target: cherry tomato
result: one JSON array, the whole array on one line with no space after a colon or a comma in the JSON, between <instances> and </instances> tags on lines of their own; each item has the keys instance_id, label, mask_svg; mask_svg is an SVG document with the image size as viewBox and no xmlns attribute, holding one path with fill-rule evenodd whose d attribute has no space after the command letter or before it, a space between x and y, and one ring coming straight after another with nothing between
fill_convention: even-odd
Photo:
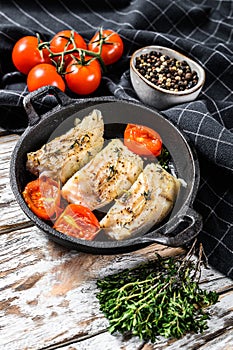
<instances>
[{"instance_id":1,"label":"cherry tomato","mask_svg":"<svg viewBox=\"0 0 233 350\"><path fill-rule=\"evenodd\" d=\"M162 146L162 140L159 134L154 130L146 126L134 124L128 124L125 130L124 135L124 143L130 150L139 155L144 156L148 156L152 155L155 156L159 156L161 152Z\"/></svg>"},{"instance_id":2,"label":"cherry tomato","mask_svg":"<svg viewBox=\"0 0 233 350\"><path fill-rule=\"evenodd\" d=\"M61 53L64 51L70 50L74 48L74 46L71 41L72 35L77 48L86 49L87 45L82 36L76 32L71 30L64 30L59 32L54 36L50 42L50 50L54 53ZM71 56L67 54L67 55L64 56L65 65L66 67L71 60L73 60ZM56 61L58 61L59 56L56 56L52 58ZM76 57L77 53L71 53Z\"/></svg>"},{"instance_id":3,"label":"cherry tomato","mask_svg":"<svg viewBox=\"0 0 233 350\"><path fill-rule=\"evenodd\" d=\"M53 227L58 231L70 236L72 236L80 239L93 240L98 232L100 227L99 223L97 219L90 209L81 205L73 204L69 204L64 211L56 221Z\"/></svg>"},{"instance_id":4,"label":"cherry tomato","mask_svg":"<svg viewBox=\"0 0 233 350\"><path fill-rule=\"evenodd\" d=\"M101 80L102 74L100 65L97 59L95 59L86 56L84 63L79 63L75 60L71 61L66 70L65 78L67 85L71 91L77 94L82 95L87 95L92 93L99 87Z\"/></svg>"},{"instance_id":5,"label":"cherry tomato","mask_svg":"<svg viewBox=\"0 0 233 350\"><path fill-rule=\"evenodd\" d=\"M36 65L42 63L50 63L51 61L49 57L49 53L47 49L38 50L38 38L33 36L25 36L18 40L15 44L13 48L12 55L12 60L15 66L21 73L26 74Z\"/></svg>"},{"instance_id":6,"label":"cherry tomato","mask_svg":"<svg viewBox=\"0 0 233 350\"><path fill-rule=\"evenodd\" d=\"M63 209L60 207L61 203L61 198L60 187L57 182L46 176L42 176L37 179L30 182L26 185L24 190L22 194L28 206L36 215L42 219L46 220L50 220L53 216L57 217Z\"/></svg>"},{"instance_id":7,"label":"cherry tomato","mask_svg":"<svg viewBox=\"0 0 233 350\"><path fill-rule=\"evenodd\" d=\"M102 36L104 41L103 42L101 56L106 66L114 63L120 59L123 53L124 47L123 42L119 34L111 30L107 29L104 30L101 30L96 33L91 39L88 45L89 50L94 52L98 52L100 47L100 36Z\"/></svg>"},{"instance_id":8,"label":"cherry tomato","mask_svg":"<svg viewBox=\"0 0 233 350\"><path fill-rule=\"evenodd\" d=\"M65 90L65 83L62 77L58 73L55 66L49 64L43 63L45 64L39 64L32 68L29 72L27 78L27 83L28 89L30 92L35 90L43 86L50 85L58 87L58 88L64 92Z\"/></svg>"}]
</instances>

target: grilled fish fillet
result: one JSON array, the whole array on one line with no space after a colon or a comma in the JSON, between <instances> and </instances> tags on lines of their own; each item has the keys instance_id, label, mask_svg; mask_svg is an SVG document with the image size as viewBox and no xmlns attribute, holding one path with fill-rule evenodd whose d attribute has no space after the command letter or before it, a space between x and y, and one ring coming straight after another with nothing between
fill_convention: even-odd
<instances>
[{"instance_id":1,"label":"grilled fish fillet","mask_svg":"<svg viewBox=\"0 0 233 350\"><path fill-rule=\"evenodd\" d=\"M62 196L69 202L83 205L88 207L92 210L99 208L109 203L114 199L122 194L126 190L128 190L137 178L139 174L143 169L143 160L137 155L132 152L118 139L114 139L105 147L87 164L70 178L62 188Z\"/></svg>"},{"instance_id":2,"label":"grilled fish fillet","mask_svg":"<svg viewBox=\"0 0 233 350\"><path fill-rule=\"evenodd\" d=\"M91 114L87 116L76 126L64 134L43 145L41 149L27 154L27 158L26 167L29 171L37 176L43 172L47 172L51 177L61 181L63 183L75 173L79 169L82 167L102 149L104 142L103 134L104 132L104 124L102 115L99 110L93 110Z\"/></svg>"},{"instance_id":3,"label":"grilled fish fillet","mask_svg":"<svg viewBox=\"0 0 233 350\"><path fill-rule=\"evenodd\" d=\"M127 239L141 232L146 232L157 223L158 223L169 213L173 206L177 196L180 186L180 181L167 172L159 164L149 163L140 174L135 182L129 190L123 194L109 210L105 217L100 222L100 226L109 237L115 240L120 240Z\"/></svg>"}]
</instances>

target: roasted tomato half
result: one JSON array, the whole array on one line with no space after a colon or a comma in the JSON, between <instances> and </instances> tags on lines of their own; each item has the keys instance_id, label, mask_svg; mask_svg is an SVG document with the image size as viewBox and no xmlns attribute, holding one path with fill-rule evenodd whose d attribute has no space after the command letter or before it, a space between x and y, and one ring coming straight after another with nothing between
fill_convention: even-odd
<instances>
[{"instance_id":1,"label":"roasted tomato half","mask_svg":"<svg viewBox=\"0 0 233 350\"><path fill-rule=\"evenodd\" d=\"M65 234L71 236L81 239L89 240L93 240L97 234L99 230L100 226L98 220L95 216L90 209L84 206L75 204L69 204L60 216L55 222L54 227L56 230Z\"/></svg>"},{"instance_id":2,"label":"roasted tomato half","mask_svg":"<svg viewBox=\"0 0 233 350\"><path fill-rule=\"evenodd\" d=\"M61 207L61 198L60 187L58 183L52 179L46 176L42 176L37 179L30 182L26 185L24 190L22 194L28 206L33 212L35 214L40 218L46 220L53 220L60 215L63 209Z\"/></svg>"},{"instance_id":3,"label":"roasted tomato half","mask_svg":"<svg viewBox=\"0 0 233 350\"><path fill-rule=\"evenodd\" d=\"M128 124L125 130L124 135L124 144L133 152L139 155L144 156L159 156L161 152L162 146L162 140L159 134L154 130L146 126L134 124Z\"/></svg>"}]
</instances>

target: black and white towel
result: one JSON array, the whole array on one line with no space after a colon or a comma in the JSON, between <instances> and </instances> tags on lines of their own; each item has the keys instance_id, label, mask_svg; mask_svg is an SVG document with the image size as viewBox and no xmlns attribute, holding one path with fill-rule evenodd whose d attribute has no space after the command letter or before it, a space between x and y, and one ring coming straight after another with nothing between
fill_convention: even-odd
<instances>
[{"instance_id":1,"label":"black and white towel","mask_svg":"<svg viewBox=\"0 0 233 350\"><path fill-rule=\"evenodd\" d=\"M107 71L95 96L112 95L118 98L137 99L129 80L129 62L132 52L143 46L154 44L166 46L178 50L201 64L206 72L206 81L203 90L195 102L179 105L160 112L181 129L189 138L197 150L200 163L201 180L194 207L203 217L204 225L199 237L204 246L205 252L211 265L229 277L233 278L233 135L233 66L233 2L229 0L105 0L94 1L90 0L71 1L59 0L55 1L39 0L32 1L2 0L0 8L0 62L1 66L0 105L0 126L11 131L22 131L28 123L22 104L23 97L28 94L25 77L15 71L11 58L11 53L14 43L23 36L38 33L45 39L50 39L57 32L64 29L72 29L78 32L88 41L99 27L117 30L124 41L125 49L123 58Z\"/></svg>"}]
</instances>

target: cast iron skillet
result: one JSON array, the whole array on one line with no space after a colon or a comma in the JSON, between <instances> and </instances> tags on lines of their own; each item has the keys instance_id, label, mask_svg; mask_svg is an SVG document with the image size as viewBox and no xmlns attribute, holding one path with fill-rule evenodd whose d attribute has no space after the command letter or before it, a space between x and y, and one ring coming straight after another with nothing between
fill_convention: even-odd
<instances>
[{"instance_id":1,"label":"cast iron skillet","mask_svg":"<svg viewBox=\"0 0 233 350\"><path fill-rule=\"evenodd\" d=\"M184 245L192 240L199 232L202 226L202 218L192 207L199 183L199 169L198 162L195 152L191 149L187 140L177 128L153 109L143 106L139 103L116 99L112 97L104 97L90 98L78 100L70 98L56 88L46 87L27 95L24 99L24 106L28 115L29 125L20 138L12 154L10 178L11 186L17 201L24 212L35 225L48 234L51 239L60 244L79 251L100 254L112 254L132 251L156 242L162 244L175 247ZM56 136L72 126L75 116L81 119L95 108L101 110L105 123L105 138L109 139L120 136L122 125L129 123L136 123L146 125L155 129L161 135L165 145L171 154L174 163L177 176L185 181L187 186L182 186L171 214L159 225L148 232L136 237L122 241L102 240L87 241L65 235L55 230L47 223L38 218L28 207L21 194L26 184L31 178L25 167L27 153L38 149L50 139ZM36 112L35 105L44 101L49 96L55 99L56 105L52 110L42 115Z\"/></svg>"}]
</instances>

